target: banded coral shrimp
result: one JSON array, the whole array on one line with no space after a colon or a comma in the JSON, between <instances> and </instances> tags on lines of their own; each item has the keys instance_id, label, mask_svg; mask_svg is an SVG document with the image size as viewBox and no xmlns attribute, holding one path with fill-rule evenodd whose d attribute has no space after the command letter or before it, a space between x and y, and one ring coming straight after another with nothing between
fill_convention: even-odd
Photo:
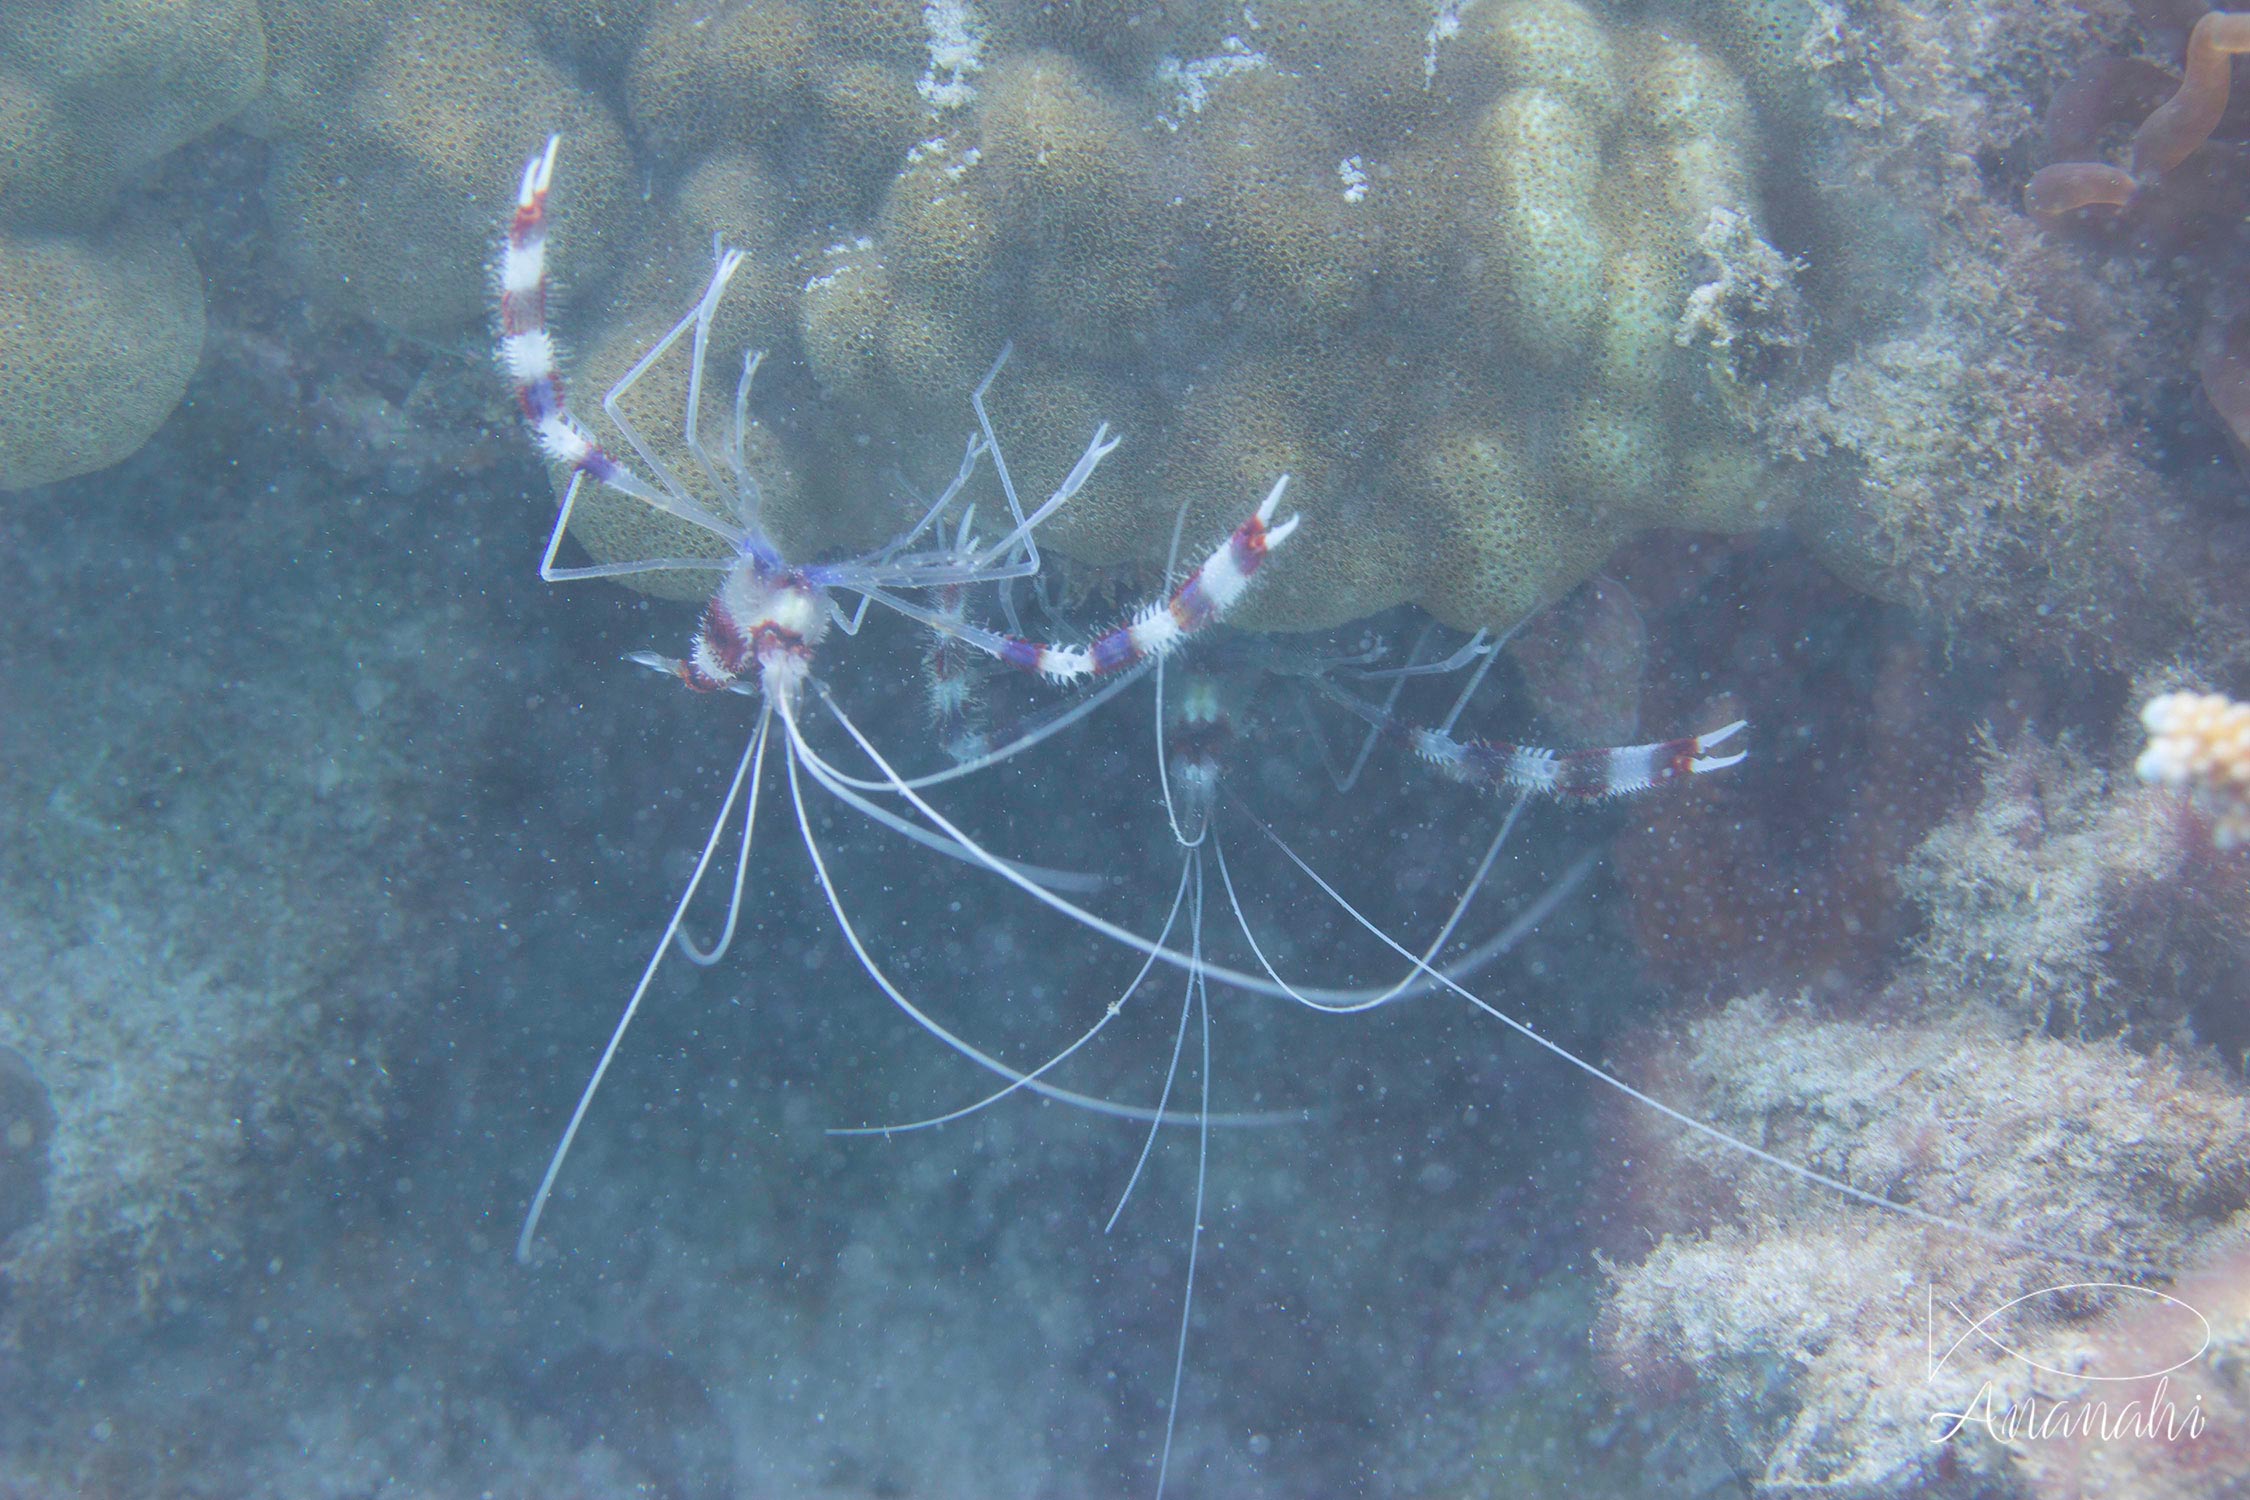
<instances>
[{"instance_id":1,"label":"banded coral shrimp","mask_svg":"<svg viewBox=\"0 0 2250 1500\"><path fill-rule=\"evenodd\" d=\"M737 936L768 746L778 723L791 802L819 893L860 967L914 1023L1005 1084L964 1114L1022 1091L1135 1122L1147 1143L1166 1124L1195 1128L1199 1152L1189 1274L1202 1237L1202 1165L1212 1127L1227 1118L1210 1107L1210 984L1324 1015L1363 1015L1417 994L1444 993L1509 1026L1595 1079L1751 1157L1843 1193L1948 1228L1962 1228L1788 1162L1671 1110L1526 1024L1470 983L1479 959L1506 951L1516 927L1461 957L1442 956L1484 876L1476 876L1433 943L1401 943L1260 821L1253 828L1398 967L1384 983L1358 986L1292 981L1258 944L1214 837L1224 769L1223 695L1197 682L1178 695L1179 720L1167 724L1166 665L1176 647L1217 622L1296 523L1279 517L1282 483L1166 597L1082 648L1044 645L968 617L970 599L1040 574L1035 528L1083 489L1115 444L1098 428L1069 474L1035 507L1017 501L978 391L971 398L980 423L956 474L910 529L876 552L842 562L792 566L758 531L758 490L742 450L755 356L746 358L725 440L707 446L697 433L713 313L742 257L722 250L700 299L610 392L603 405L653 481L613 458L567 411L545 318L545 206L556 143L527 164L501 273L505 359L543 450L571 474L540 568L549 581L693 570L722 575L686 658L636 657L698 691L760 697L760 712L701 853L550 1160L518 1239L518 1257L529 1258L544 1210L601 1082L673 945L697 962L715 963ZM1141 957L1143 966L1093 1028L1035 1067L1009 1064L919 1006L853 920L804 795L804 780L884 830L1007 885L1057 918ZM1168 925L1154 938L1075 899L1087 884L1002 854L931 800L934 787L993 768L1077 724L1142 676L1156 677L1161 750L1169 827L1181 861L1170 917L1188 919L1184 945ZM832 628L853 636L876 604L941 641L1052 682L1104 684L941 772L904 775L812 668ZM1320 692L1384 737L1407 743L1448 778L1515 797L1491 842L1487 867L1532 796L1611 796L1735 764L1728 742L1740 726L1661 745L1561 754L1452 734L1459 708L1436 728L1417 725L1316 672ZM1163 1087L1151 1105L1060 1088L1046 1073L1079 1052L1160 962L1186 977ZM565 568L556 562L582 487L591 480L726 544L730 556L641 558ZM704 502L620 413L618 396L684 340L691 374L682 430L707 492L723 497L723 512ZM744 840L725 925L708 949L687 937L685 922L740 805ZM1236 916L1255 967L1224 966L1206 949L1201 919L1213 893L1209 873ZM996 543L979 541L962 504L970 480L989 462L1007 499L1008 527ZM1192 1110L1171 1103L1189 1027L1200 1018L1200 1098ZM849 769L807 737L804 711L818 707L865 765ZM1193 1302L1183 1296L1166 1422L1175 1422ZM1461 663L1489 666L1491 654L1472 652ZM1171 1472L1168 1437L1156 1480Z\"/></svg>"},{"instance_id":2,"label":"banded coral shrimp","mask_svg":"<svg viewBox=\"0 0 2250 1500\"><path fill-rule=\"evenodd\" d=\"M687 570L721 574L685 659L641 653L632 658L702 693L732 692L761 698L760 712L692 875L589 1078L528 1209L517 1243L518 1259L528 1260L557 1179L613 1060L675 941L695 963L714 964L731 946L740 912L773 724L782 724L790 798L820 888L861 965L918 1024L972 1061L1019 1082L1020 1076L926 1014L886 978L847 914L805 806L800 770L847 805L933 850L1027 876L1037 890L1059 881L1054 872L1024 871L964 844L959 832L927 833L864 798L805 739L800 714L813 698L920 808L920 790L1006 759L1045 736L1034 734L916 783L900 780L813 670L814 655L832 627L854 636L876 604L1056 684L1123 676L1166 656L1240 600L1271 549L1287 541L1298 521L1275 519L1288 479L1279 478L1255 510L1170 594L1080 647L1027 640L949 618L907 597L914 592L998 584L1038 573L1037 527L1081 490L1118 442L1100 425L1061 484L1027 515L1019 501L982 403L998 365L971 399L980 422L955 475L913 527L873 553L840 562L792 564L767 539L760 525L760 490L745 461L746 411L760 356L745 354L727 438L715 453L699 432L712 317L744 253L717 246L712 274L696 303L605 395L602 408L654 480L616 459L596 441L565 404L556 348L547 324L547 207L560 140L556 135L525 165L499 268L500 355L540 449L571 476L539 567L549 582ZM589 479L726 543L728 556L649 558L560 566L556 563L583 485ZM623 413L620 398L684 337L691 340L682 440L706 481L732 514L722 515L697 497ZM741 852L726 926L710 949L699 948L682 928L739 802L745 805ZM965 515L949 535L945 521L985 457L998 474L1014 526L995 543L978 542ZM1099 706L1097 693L1073 711Z\"/></svg>"}]
</instances>

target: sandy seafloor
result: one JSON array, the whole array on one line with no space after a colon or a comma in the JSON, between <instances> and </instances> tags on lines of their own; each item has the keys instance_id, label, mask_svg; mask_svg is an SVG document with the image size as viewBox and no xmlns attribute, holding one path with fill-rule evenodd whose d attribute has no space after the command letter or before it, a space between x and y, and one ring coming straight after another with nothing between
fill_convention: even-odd
<instances>
[{"instance_id":1,"label":"sandy seafloor","mask_svg":"<svg viewBox=\"0 0 2250 1500\"><path fill-rule=\"evenodd\" d=\"M621 659L684 640L692 610L535 578L549 508L543 480L507 427L448 447L403 422L352 448L327 407L279 415L222 355L163 434L124 466L11 501L0 521L6 743L0 965L14 1040L102 1120L63 1170L91 1175L51 1258L14 1281L0 1381L0 1493L33 1496L1079 1495L1146 1492L1160 1451L1194 1184L1193 1132L1168 1131L1115 1232L1102 1231L1141 1146L1140 1130L1014 1099L969 1122L888 1142L827 1139L823 1127L924 1115L979 1098L985 1079L910 1025L859 972L824 909L773 778L744 936L713 971L671 966L597 1105L528 1270L509 1254L523 1208L569 1105L687 872L753 715L749 700L697 698ZM1216 1109L1311 1109L1303 1123L1215 1132L1173 1481L1175 1494L1428 1493L1458 1483L1625 1483L1649 1434L1593 1381L1584 1089L1479 1020L1427 999L1367 1018L1315 1020L1218 992L1211 1003ZM1060 1047L1096 1016L1136 965L967 872L825 808L814 813L870 941L933 1011L1020 1064ZM1380 920L1433 931L1499 814L1384 754L1340 801L1287 703L1252 726L1232 784ZM1009 851L1116 876L1101 905L1153 932L1178 878L1152 775L1148 688L946 804ZM1644 1005L1600 874L1495 974L1509 1001L1582 1044ZM1339 925L1237 817L1227 835L1271 957L1296 976L1386 982L1403 966L1338 943ZM832 677L901 757L932 766L912 637L880 625L838 646ZM1156 977L1071 1082L1153 1101L1179 1014L1179 985ZM1614 821L1547 811L1530 817L1469 929L1487 935ZM1213 882L1213 951L1248 964ZM317 346L288 355L324 382Z\"/></svg>"}]
</instances>

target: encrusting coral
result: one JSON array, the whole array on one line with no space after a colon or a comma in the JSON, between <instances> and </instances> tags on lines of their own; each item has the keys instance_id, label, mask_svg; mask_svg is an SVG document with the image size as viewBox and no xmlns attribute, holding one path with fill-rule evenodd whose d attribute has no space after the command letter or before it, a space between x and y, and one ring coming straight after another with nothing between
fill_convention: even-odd
<instances>
[{"instance_id":1,"label":"encrusting coral","mask_svg":"<svg viewBox=\"0 0 2250 1500\"><path fill-rule=\"evenodd\" d=\"M2140 59L2095 55L2053 99L2047 115L2047 163L2024 185L2024 210L2049 231L2144 245L2168 257L2171 284L2204 315L2189 354L2207 400L2226 424L2238 455L2250 453L2250 320L2240 298L2234 231L2244 190L2240 125L2227 122L2234 58L2250 50L2250 14L2212 10L2201 13L2185 36L2182 73L2176 77ZM2098 158L2102 137L2110 127L2132 122L2129 168Z\"/></svg>"},{"instance_id":2,"label":"encrusting coral","mask_svg":"<svg viewBox=\"0 0 2250 1500\"><path fill-rule=\"evenodd\" d=\"M2169 1269L2214 1252L2250 1201L2250 1118L2237 1064L2245 1039L2238 978L2250 944L2250 870L2170 805L2170 794L2111 780L2075 750L2032 741L1988 753L1982 798L1925 839L1901 882L1925 915L1907 964L1874 994L1819 1002L1752 996L1641 1042L1633 1051L1636 1081L1731 1133L1897 1202L2028 1245ZM2056 1393L2013 1353L1974 1339L1933 1368L1927 1321L1964 1308L1937 1335L2028 1294L2001 1341L2049 1369L2094 1371L2087 1350L2116 1345L2092 1315L2127 1321L2144 1306L2126 1291L2050 1296L2042 1289L2105 1277L2102 1271L1935 1229L1746 1164L1637 1112L1618 1113L1619 1161L1627 1203L1600 1344L1627 1389L1697 1404L1701 1440L1777 1489L1862 1495L1996 1491L2099 1464L2031 1443L2028 1464L1975 1421L1942 1448L1930 1442L1932 1414ZM2189 1373L2232 1390L2225 1366Z\"/></svg>"},{"instance_id":3,"label":"encrusting coral","mask_svg":"<svg viewBox=\"0 0 2250 1500\"><path fill-rule=\"evenodd\" d=\"M1984 1386L2018 1398L2036 1374L2003 1350L1973 1338L1934 1367L1929 1323L1934 1305L1940 1349L1968 1322L2026 1294L2035 1298L2007 1328L2007 1342L2050 1365L2064 1364L2089 1314L2118 1297L2037 1298L2042 1289L2104 1277L2087 1267L1948 1234L1727 1159L1706 1143L1626 1121L1636 1227L1664 1238L1620 1264L1597 1339L1617 1378L1645 1397L1694 1401L1706 1419L1680 1424L1775 1490L1875 1497L1911 1492L1973 1493L2006 1485L2007 1455L1974 1427L1943 1446L1932 1443L1934 1413L1971 1409ZM1892 1022L1826 1020L1770 999L1743 1000L1685 1029L1684 1046L1658 1067L1659 1092L1716 1124L1894 1200L2030 1244L2171 1266L2250 1202L2250 1130L2240 1086L2190 1058L2138 1056L2119 1046L2022 1037L1980 1002L1929 994Z\"/></svg>"},{"instance_id":4,"label":"encrusting coral","mask_svg":"<svg viewBox=\"0 0 2250 1500\"><path fill-rule=\"evenodd\" d=\"M1806 279L1848 285L1856 302L1893 309L1830 363L1830 348L1815 349L1806 371L1826 386L1751 414L1770 442L1819 466L1791 517L1792 529L1849 582L1947 626L2028 648L2061 650L2080 663L2130 670L2193 637L2208 660L2242 650L2235 509L2226 497L2178 477L2224 441L2180 388L2182 353L2195 346L2194 307L2181 305L2174 265L2229 264L2231 235L2218 228L2186 263L2101 260L2020 212L2017 190L2084 58L2130 40L2135 18L2123 3L2057 7L1947 3L1930 6L1878 5L1835 18L1835 33L1806 54L1831 111L1856 127L1822 144L1818 175L1859 230ZM1871 193L1892 200L1885 216L1864 210Z\"/></svg>"}]
</instances>

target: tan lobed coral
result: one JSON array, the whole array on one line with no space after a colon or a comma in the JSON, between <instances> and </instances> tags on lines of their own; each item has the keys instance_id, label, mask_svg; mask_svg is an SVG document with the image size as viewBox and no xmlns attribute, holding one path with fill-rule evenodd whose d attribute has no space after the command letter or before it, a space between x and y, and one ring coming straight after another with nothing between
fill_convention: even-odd
<instances>
[{"instance_id":1,"label":"tan lobed coral","mask_svg":"<svg viewBox=\"0 0 2250 1500\"><path fill-rule=\"evenodd\" d=\"M187 141L233 115L259 93L265 82L266 38L256 0L50 0L42 5L11 5L0 28L0 137L10 144L0 163L0 222L48 230L89 228L106 218L119 191L131 178Z\"/></svg>"},{"instance_id":2,"label":"tan lobed coral","mask_svg":"<svg viewBox=\"0 0 2250 1500\"><path fill-rule=\"evenodd\" d=\"M38 235L0 229L0 490L29 487L104 468L130 455L178 404L201 353L205 321L202 278L178 232L166 226L121 220L80 235Z\"/></svg>"},{"instance_id":3,"label":"tan lobed coral","mask_svg":"<svg viewBox=\"0 0 2250 1500\"><path fill-rule=\"evenodd\" d=\"M633 213L640 259L598 315L564 331L586 355L570 369L586 408L694 297L690 193L720 161L766 207L726 228L764 271L733 326L773 347L763 378L796 418L769 433L786 479L768 499L768 524L795 549L868 544L908 512L896 476L933 485L957 462L968 389L1008 340L1017 348L991 404L1021 488L1055 481L1102 419L1130 444L1050 530L1056 548L1092 564L1156 566L1183 505L1192 537L1223 528L1283 469L1294 474L1311 524L1248 623L1307 628L1412 600L1459 624L1505 623L1553 599L1594 570L1615 541L1653 524L1740 529L1780 518L1781 475L1725 410L1723 359L1680 320L1711 271L1713 218L1759 225L1760 130L1733 63L1708 41L1559 0L1507 0L1442 36L1415 7L1179 7L1111 16L1098 7L934 7L919 17L815 5L656 7L625 70L629 119L659 164L654 199ZM708 542L597 502L580 533L597 555L708 550ZM652 436L677 427L678 375L654 381L645 408ZM557 263L569 277L580 221L557 207Z\"/></svg>"},{"instance_id":4,"label":"tan lobed coral","mask_svg":"<svg viewBox=\"0 0 2250 1500\"><path fill-rule=\"evenodd\" d=\"M266 48L260 13L253 0L71 0L8 8L0 33L0 253L0 491L31 487L108 466L136 450L178 403L201 351L204 316L202 281L177 232L142 222L120 206L121 194L168 153L241 109L264 85Z\"/></svg>"},{"instance_id":5,"label":"tan lobed coral","mask_svg":"<svg viewBox=\"0 0 2250 1500\"><path fill-rule=\"evenodd\" d=\"M553 129L567 137L555 203L558 330L584 408L691 298L714 230L752 254L721 353L766 345L773 528L795 552L865 544L888 533L956 458L967 387L1011 338L1018 348L994 407L1027 489L1052 480L1103 418L1131 445L1052 528L1058 550L1092 564L1155 567L1183 505L1194 539L1219 531L1284 468L1312 524L1244 622L1311 627L1412 600L1457 624L1507 623L1568 590L1620 539L1655 525L1736 531L1785 520L1855 580L1959 622L1995 618L2098 642L2178 559L2149 502L2157 481L2131 451L2136 405L2082 400L2118 336L1999 342L2020 311L2076 327L2066 276L2019 244L1984 287L1989 235L1965 172L2033 127L2038 95L2116 14L1981 19L1963 7L1843 13L1807 0L1686 0L1651 16L1621 4L1515 0L1439 6L1288 0L1262 6L717 0L263 0L212 6L82 0L0 58L0 104L25 126L0 190L48 232L191 133L228 118L274 143L267 216L309 291L423 339L471 350L488 342L488 255L520 159ZM1786 411L1781 389L1894 311L1930 247L1896 225L1944 223L1948 272L1925 287L1926 329L1844 358L1824 398ZM702 544L597 502L581 534L603 556ZM124 88L155 102L125 124L92 107ZM2142 634L2202 622L2193 588ZM1823 108L1875 129L1842 151ZM2052 536L2059 568L2024 561ZM71 80L33 99L29 76Z\"/></svg>"},{"instance_id":6,"label":"tan lobed coral","mask_svg":"<svg viewBox=\"0 0 2250 1500\"><path fill-rule=\"evenodd\" d=\"M43 231L197 130L227 119L273 142L267 217L310 292L425 340L471 349L486 340L488 251L521 156L555 129L568 139L554 207L567 368L588 408L690 296L712 231L743 244L753 264L722 344L772 347L771 520L793 551L866 544L909 510L897 477L927 484L954 461L966 388L1011 338L1019 351L994 404L1026 488L1051 481L1105 418L1135 445L1052 528L1058 549L1091 564L1155 566L1183 505L1193 534L1221 529L1284 468L1315 523L1248 623L1319 626L1410 599L1459 624L1506 623L1567 591L1621 538L1657 524L1741 530L1785 515L1789 473L1742 430L1744 388L1770 332L1712 312L1755 261L1768 277L1731 311L1770 321L1795 263L1765 242L1762 192L1792 179L1771 169L1744 67L1760 92L1816 15L1728 0L1655 21L1573 0L1514 0L1438 10L1317 0L1179 6L522 0L263 0L208 7L88 0L29 38L47 51L0 77L64 76L81 102L163 79L129 140L33 110L2 202L37 206ZM596 502L580 533L596 552L688 551L704 543ZM98 147L104 173L65 170ZM117 424L120 450L147 425Z\"/></svg>"},{"instance_id":7,"label":"tan lobed coral","mask_svg":"<svg viewBox=\"0 0 2250 1500\"><path fill-rule=\"evenodd\" d=\"M485 317L489 247L514 190L524 144L558 130L571 136L577 167L558 194L557 208L580 222L573 276L593 280L608 269L612 233L624 228L632 168L622 130L609 109L542 42L532 22L502 7L447 0L435 4L356 6L347 26L334 25L333 6L313 0L267 0L273 84L246 122L277 144L267 204L286 258L314 292L426 340L465 343Z\"/></svg>"}]
</instances>

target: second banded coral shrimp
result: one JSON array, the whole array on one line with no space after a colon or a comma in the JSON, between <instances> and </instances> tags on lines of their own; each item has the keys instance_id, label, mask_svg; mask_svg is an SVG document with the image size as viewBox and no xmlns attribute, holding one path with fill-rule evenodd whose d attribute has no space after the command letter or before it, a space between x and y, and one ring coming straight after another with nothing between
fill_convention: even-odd
<instances>
[{"instance_id":1,"label":"second banded coral shrimp","mask_svg":"<svg viewBox=\"0 0 2250 1500\"><path fill-rule=\"evenodd\" d=\"M501 356L543 455L571 474L539 571L549 582L702 570L719 578L685 658L642 653L633 658L701 693L738 693L760 699L758 715L701 855L588 1080L525 1216L517 1256L529 1260L550 1195L604 1078L674 942L696 963L714 964L734 941L751 861L768 746L778 727L792 807L816 879L855 957L903 1011L961 1055L1015 1082L1022 1076L932 1018L890 980L848 916L805 798L803 780L928 849L1027 880L1034 891L1074 883L1069 875L1024 868L992 855L930 808L923 790L1009 758L1045 736L1029 735L941 773L909 781L899 776L815 672L816 654L833 630L854 636L875 604L1056 685L1131 676L1218 620L1247 590L1270 550L1285 543L1298 522L1277 517L1286 476L1180 586L1082 647L1038 642L949 618L912 595L1002 584L1038 573L1037 527L1081 490L1117 443L1101 425L1063 481L1028 515L1018 499L982 402L991 374L971 399L980 423L953 479L911 528L875 552L841 561L797 564L782 556L760 527L760 489L745 460L746 412L759 357L746 353L725 438L706 444L699 427L713 316L744 256L718 248L709 282L693 307L606 394L602 408L648 472L648 478L607 451L568 408L548 323L547 208L560 142L555 136L524 167L499 269ZM590 480L726 544L726 556L643 558L560 567L557 561L583 486ZM680 438L721 510L692 491L623 413L621 397L685 338L690 364ZM724 929L710 949L699 948L682 928L739 806L745 806L736 879ZM882 773L881 783L853 777L828 762L805 737L804 715L817 702ZM1012 524L997 541L980 542L960 508L962 493L987 459L999 480ZM932 826L924 828L862 795L870 786L904 795ZM1097 693L1077 702L1060 723L1102 701Z\"/></svg>"},{"instance_id":2,"label":"second banded coral shrimp","mask_svg":"<svg viewBox=\"0 0 2250 1500\"><path fill-rule=\"evenodd\" d=\"M1363 1017L1425 995L1464 1002L1592 1081L1759 1168L1778 1172L1844 1201L2013 1252L2108 1270L2130 1264L1952 1220L1817 1169L1684 1113L1603 1065L1590 1047L1537 1023L1516 990L1484 975L1577 888L1593 860L1583 857L1536 893L1490 937L1464 921L1528 808L1539 801L1588 805L1655 791L1738 766L1748 757L1742 720L1665 742L1558 751L1500 740L1463 728L1463 718L1496 659L1495 645L1479 635L1441 660L1384 667L1377 650L1320 659L1255 638L1224 635L1192 662L1156 663L1153 754L1178 870L1163 925L1152 940L1113 927L1053 889L1039 894L1021 875L1012 879L1036 900L1144 955L1147 961L1082 1028L1015 1080L941 1112L836 1133L887 1138L947 1126L995 1107L1042 1082L1062 1082L1115 1098L1135 1092L1112 1073L1084 1082L1075 1072L1129 1010L1164 1007L1163 1030L1145 1089L1152 1119L1132 1129L1138 1145L1119 1172L1107 1228L1115 1225L1142 1181L1164 1124L1186 1112L1196 1120L1180 1282L1155 1487L1210 1460L1207 1434L1192 1453L1175 1455L1186 1387L1199 1379L1190 1348L1211 1338L1195 1321L1196 1284L1209 1228L1207 1205L1241 1136L1214 1144L1214 1110L1246 1102L1226 1054L1270 1021L1214 1001L1214 990L1284 1002L1285 1013ZM1366 729L1356 753L1328 757L1338 790L1349 789L1383 741L1407 749L1425 770L1403 769L1408 780L1436 775L1496 804L1459 897L1416 932L1381 907L1386 871L1323 869L1259 811L1255 771L1272 764L1279 721L1309 704L1330 705ZM1340 985L1332 945L1306 939L1323 918L1367 942L1393 965L1387 980L1356 986ZM1467 675L1452 703L1425 717L1399 698L1410 679ZM1313 913L1286 907L1286 893L1242 881L1244 848L1308 896ZM981 739L965 725L958 694L942 693L950 742L974 753ZM1163 992L1148 985L1152 965L1185 950L1187 974Z\"/></svg>"},{"instance_id":3,"label":"second banded coral shrimp","mask_svg":"<svg viewBox=\"0 0 2250 1500\"><path fill-rule=\"evenodd\" d=\"M1442 660L1383 667L1381 647L1325 656L1260 638L1223 634L1192 663L1155 662L1153 752L1165 826L1178 859L1168 907L1153 940L1124 929L1053 891L994 868L1033 899L1143 955L1143 962L1089 1022L1019 1078L936 1114L831 1132L843 1136L891 1138L954 1125L1084 1064L1096 1041L1124 1024L1127 1011L1168 1005L1150 1079L1137 1090L1150 1102L1103 1229L1114 1230L1149 1167L1160 1129L1185 1114L1194 1121L1193 1180L1154 1493L1161 1497L1174 1468L1183 1387L1191 1378L1190 1345L1214 1154L1213 1124L1246 1117L1214 1114L1214 1076L1225 1064L1218 1032L1246 1040L1241 1007L1213 1007L1212 987L1321 1017L1365 1017L1399 1002L1450 991L1609 1082L1618 1082L1467 987L1509 954L1581 885L1595 860L1583 855L1535 888L1495 932L1461 936L1529 804L1541 797L1567 802L1626 795L1738 765L1745 753L1725 749L1746 727L1738 721L1702 736L1569 754L1452 735L1495 660L1499 644L1480 634ZM1505 809L1475 841L1483 849L1432 926L1409 944L1393 937L1395 911L1379 922L1365 910L1370 894L1349 894L1227 786L1231 777L1271 759L1281 718L1325 702L1339 702L1369 727L1359 747L1328 766L1335 793L1350 792L1380 738L1401 739L1474 790L1509 794ZM940 642L931 652L932 699L945 741L972 762L996 736L974 730L965 668ZM1410 678L1468 677L1440 724L1414 730L1399 716L1401 692ZM1307 929L1345 928L1387 973L1364 984L1343 985L1330 973L1332 942L1304 941ZM1245 854L1307 898L1311 910L1288 908L1267 880L1254 887L1237 876ZM1042 732L1059 712L1007 722L1001 743ZM1120 1098L1137 1092L1112 1066L1089 1091ZM1159 958L1177 966L1185 953L1185 978L1150 981ZM1388 686L1374 703L1358 699L1344 681ZM903 780L887 788L919 802Z\"/></svg>"}]
</instances>

